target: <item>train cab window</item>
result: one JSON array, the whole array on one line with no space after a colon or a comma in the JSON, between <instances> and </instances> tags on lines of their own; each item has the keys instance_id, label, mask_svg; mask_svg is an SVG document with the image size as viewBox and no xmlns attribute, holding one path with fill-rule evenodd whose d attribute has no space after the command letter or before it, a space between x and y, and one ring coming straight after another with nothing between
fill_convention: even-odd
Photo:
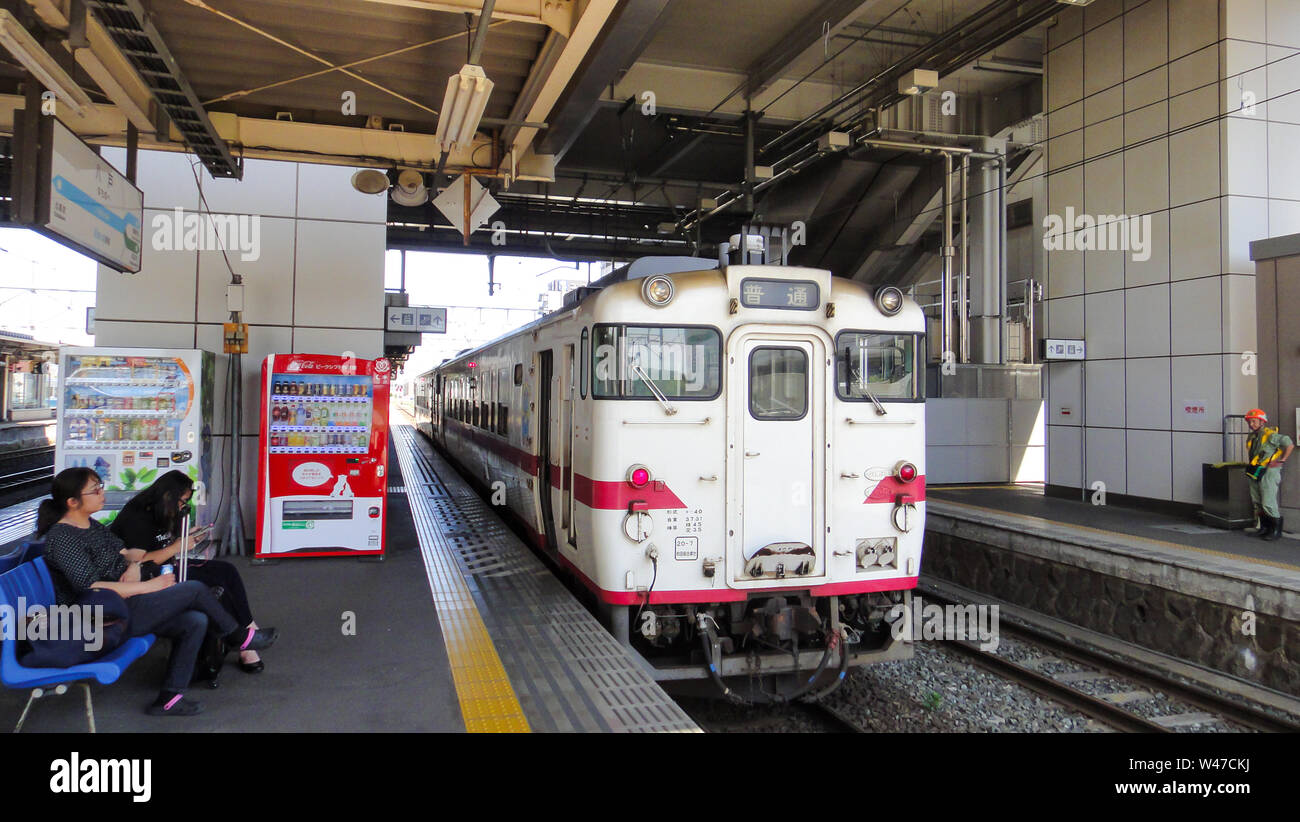
<instances>
[{"instance_id":1,"label":"train cab window","mask_svg":"<svg viewBox=\"0 0 1300 822\"><path fill-rule=\"evenodd\" d=\"M676 400L715 399L721 391L721 335L717 329L708 327L622 326L596 325L592 338L592 397L608 399L655 399L647 381L652 382L666 398Z\"/></svg>"},{"instance_id":2,"label":"train cab window","mask_svg":"<svg viewBox=\"0 0 1300 822\"><path fill-rule=\"evenodd\" d=\"M797 348L762 347L752 351L749 360L749 409L751 416L759 420L800 420L806 415L808 408L808 358L806 352Z\"/></svg>"},{"instance_id":3,"label":"train cab window","mask_svg":"<svg viewBox=\"0 0 1300 822\"><path fill-rule=\"evenodd\" d=\"M588 361L587 357L589 334L588 329L583 328L581 336L580 358L579 359L580 365L579 390L581 398L585 399L587 395L588 375Z\"/></svg>"},{"instance_id":4,"label":"train cab window","mask_svg":"<svg viewBox=\"0 0 1300 822\"><path fill-rule=\"evenodd\" d=\"M514 364L513 382L515 386L521 386L523 381L523 364Z\"/></svg>"},{"instance_id":5,"label":"train cab window","mask_svg":"<svg viewBox=\"0 0 1300 822\"><path fill-rule=\"evenodd\" d=\"M871 402L873 397L883 401L916 401L922 399L922 388L916 367L918 344L916 334L903 334L860 332L841 332L836 339L836 372L837 394L841 400Z\"/></svg>"}]
</instances>

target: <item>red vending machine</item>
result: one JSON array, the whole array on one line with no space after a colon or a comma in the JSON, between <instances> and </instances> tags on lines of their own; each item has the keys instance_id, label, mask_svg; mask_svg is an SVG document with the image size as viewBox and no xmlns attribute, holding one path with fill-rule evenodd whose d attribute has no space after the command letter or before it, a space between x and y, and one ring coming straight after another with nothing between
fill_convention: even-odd
<instances>
[{"instance_id":1,"label":"red vending machine","mask_svg":"<svg viewBox=\"0 0 1300 822\"><path fill-rule=\"evenodd\" d=\"M257 556L263 558L383 554L385 544L388 420L390 365L386 359L360 360L331 355L277 354L266 357L262 369Z\"/></svg>"}]
</instances>

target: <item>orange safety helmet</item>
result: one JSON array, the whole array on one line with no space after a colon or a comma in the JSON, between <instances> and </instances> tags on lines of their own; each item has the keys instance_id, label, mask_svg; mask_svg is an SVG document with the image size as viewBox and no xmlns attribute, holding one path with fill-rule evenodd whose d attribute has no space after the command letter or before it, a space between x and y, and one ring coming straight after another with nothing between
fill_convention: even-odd
<instances>
[{"instance_id":1,"label":"orange safety helmet","mask_svg":"<svg viewBox=\"0 0 1300 822\"><path fill-rule=\"evenodd\" d=\"M1255 408L1247 412L1243 417L1248 420L1254 418L1259 419L1262 421L1268 421L1265 412L1261 409Z\"/></svg>"}]
</instances>

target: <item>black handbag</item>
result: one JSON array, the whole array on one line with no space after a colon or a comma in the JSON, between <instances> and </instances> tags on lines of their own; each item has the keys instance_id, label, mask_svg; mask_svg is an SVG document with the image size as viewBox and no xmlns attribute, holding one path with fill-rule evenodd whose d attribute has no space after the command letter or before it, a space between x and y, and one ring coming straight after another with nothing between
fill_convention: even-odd
<instances>
[{"instance_id":1,"label":"black handbag","mask_svg":"<svg viewBox=\"0 0 1300 822\"><path fill-rule=\"evenodd\" d=\"M192 677L191 684L202 683L212 690L220 687L219 677L228 650L223 639L210 631L205 636L197 656ZM214 597L219 600L224 594L224 589L220 586L212 586L210 589Z\"/></svg>"}]
</instances>

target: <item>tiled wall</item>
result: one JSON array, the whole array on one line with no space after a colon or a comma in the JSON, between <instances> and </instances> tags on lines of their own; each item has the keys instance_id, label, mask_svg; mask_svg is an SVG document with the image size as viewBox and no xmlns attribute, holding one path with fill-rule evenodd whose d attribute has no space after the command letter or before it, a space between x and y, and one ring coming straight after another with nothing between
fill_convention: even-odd
<instances>
[{"instance_id":1,"label":"tiled wall","mask_svg":"<svg viewBox=\"0 0 1300 822\"><path fill-rule=\"evenodd\" d=\"M96 346L203 348L217 353L216 456L224 462L231 442L224 404L229 356L222 354L222 323L228 320L226 288L232 276L220 250L155 250L153 240L155 215L173 216L175 207L191 213L202 208L199 185L210 212L259 217L259 257L245 261L237 251L227 251L231 266L244 277L244 321L249 324L249 353L242 357L243 420L241 446L241 502L248 533L256 526L256 501L258 412L261 362L269 353L341 353L350 349L359 359L382 356L386 199L357 193L349 184L353 168L247 160L242 181L212 179L190 154L141 151L137 179L145 197L142 271L124 275L100 266L96 302ZM105 148L103 156L124 170L125 151ZM215 477L212 501L221 496L225 474Z\"/></svg>"},{"instance_id":2,"label":"tiled wall","mask_svg":"<svg viewBox=\"0 0 1300 822\"><path fill-rule=\"evenodd\" d=\"M1087 339L1088 361L1048 366L1048 482L1076 487L1104 480L1109 491L1157 499L1200 503L1200 463L1220 460L1222 415L1243 413L1257 401L1255 377L1242 374L1242 352L1255 350L1254 269L1247 250L1250 241L1300 231L1300 92L1300 40L1300 3L1295 0L1099 0L1086 8L1065 10L1048 33L1044 92L1048 123L1047 213L1064 216L1067 206L1079 213L1150 215L1152 232L1150 260L1138 261L1124 252L1051 251L1046 256L1046 336Z\"/></svg>"}]
</instances>

